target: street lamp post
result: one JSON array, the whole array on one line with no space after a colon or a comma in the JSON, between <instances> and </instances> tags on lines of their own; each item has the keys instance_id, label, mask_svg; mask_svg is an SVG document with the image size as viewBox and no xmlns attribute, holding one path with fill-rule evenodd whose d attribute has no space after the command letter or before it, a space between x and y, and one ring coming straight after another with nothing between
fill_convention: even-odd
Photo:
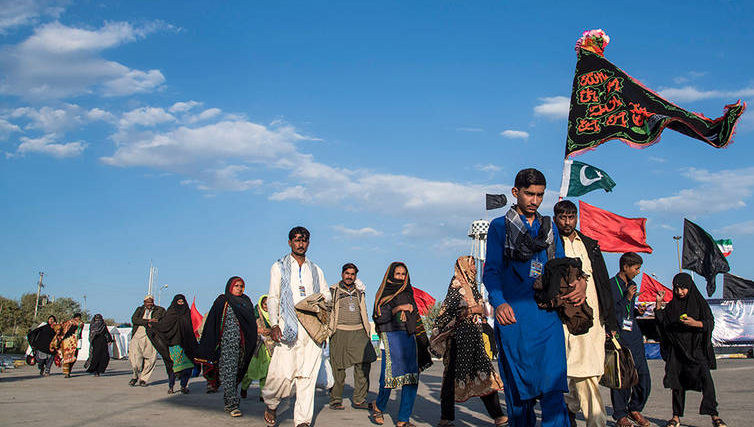
<instances>
[{"instance_id":1,"label":"street lamp post","mask_svg":"<svg viewBox=\"0 0 754 427\"><path fill-rule=\"evenodd\" d=\"M159 288L158 293L158 306L161 306L161 291L169 286L166 284Z\"/></svg>"},{"instance_id":2,"label":"street lamp post","mask_svg":"<svg viewBox=\"0 0 754 427\"><path fill-rule=\"evenodd\" d=\"M673 236L673 239L676 240L677 246L678 262L679 268L679 272L682 272L681 258L680 247L680 241L682 237L683 236Z\"/></svg>"}]
</instances>

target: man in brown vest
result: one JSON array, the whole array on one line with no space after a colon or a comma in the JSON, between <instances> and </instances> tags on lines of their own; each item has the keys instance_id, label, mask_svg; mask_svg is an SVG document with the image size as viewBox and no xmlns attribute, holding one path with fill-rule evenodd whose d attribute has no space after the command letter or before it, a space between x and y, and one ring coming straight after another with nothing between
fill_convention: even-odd
<instances>
[{"instance_id":1,"label":"man in brown vest","mask_svg":"<svg viewBox=\"0 0 754 427\"><path fill-rule=\"evenodd\" d=\"M347 263L342 268L342 281L330 287L333 304L333 313L330 320L330 329L334 331L330 339L330 362L333 370L334 384L330 392L330 401L329 405L331 409L343 410L342 397L347 369L353 365L354 387L352 402L352 407L360 409L369 409L366 400L369 387L369 376L371 365L376 359L376 354L371 342L371 328L365 302L365 288L361 281L357 279L358 268L352 263Z\"/></svg>"}]
</instances>

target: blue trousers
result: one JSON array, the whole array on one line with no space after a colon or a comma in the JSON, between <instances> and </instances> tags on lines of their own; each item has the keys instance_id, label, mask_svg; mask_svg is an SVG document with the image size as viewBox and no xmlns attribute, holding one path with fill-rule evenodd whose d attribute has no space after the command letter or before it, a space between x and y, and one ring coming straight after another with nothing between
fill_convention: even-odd
<instances>
[{"instance_id":1,"label":"blue trousers","mask_svg":"<svg viewBox=\"0 0 754 427\"><path fill-rule=\"evenodd\" d=\"M500 372L504 374L504 382L505 386L504 391L505 396L507 413L509 420L509 427L536 427L536 417L534 408L536 404L537 398L522 400L515 395L512 387L515 383L508 367L504 355L501 350L498 357ZM541 427L570 427L570 421L567 408L562 391L554 391L540 396L539 400L542 413Z\"/></svg>"},{"instance_id":2,"label":"blue trousers","mask_svg":"<svg viewBox=\"0 0 754 427\"><path fill-rule=\"evenodd\" d=\"M417 395L418 388L418 384L407 384L402 387L399 411L397 421L400 422L408 422L413 410L414 403ZM381 365L381 372L379 382L379 390L376 403L379 410L385 412L390 396L392 389L385 388L385 361L386 359L384 350L382 350Z\"/></svg>"}]
</instances>

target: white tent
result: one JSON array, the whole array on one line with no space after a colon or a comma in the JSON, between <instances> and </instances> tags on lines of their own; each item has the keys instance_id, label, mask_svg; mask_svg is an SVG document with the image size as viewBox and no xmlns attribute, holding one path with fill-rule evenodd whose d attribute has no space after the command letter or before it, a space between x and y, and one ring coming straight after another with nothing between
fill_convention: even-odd
<instances>
[{"instance_id":1,"label":"white tent","mask_svg":"<svg viewBox=\"0 0 754 427\"><path fill-rule=\"evenodd\" d=\"M112 326L108 326L108 330L113 338L113 342L107 347L111 358L118 359L122 359L127 358L128 340L129 342L131 328L119 328ZM90 324L84 324L79 343L79 350L77 360L84 361L88 358L90 344L88 338Z\"/></svg>"}]
</instances>

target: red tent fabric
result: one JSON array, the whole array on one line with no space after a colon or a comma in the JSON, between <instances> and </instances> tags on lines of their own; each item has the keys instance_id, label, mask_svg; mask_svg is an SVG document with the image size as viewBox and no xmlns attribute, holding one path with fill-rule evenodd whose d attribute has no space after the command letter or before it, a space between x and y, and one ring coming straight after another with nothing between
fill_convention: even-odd
<instances>
[{"instance_id":1,"label":"red tent fabric","mask_svg":"<svg viewBox=\"0 0 754 427\"><path fill-rule=\"evenodd\" d=\"M646 274L643 274L640 287L640 293L638 297L638 302L655 302L658 292L664 290L665 294L663 301L667 303L667 302L671 301L673 295L673 291L663 285L658 281Z\"/></svg>"},{"instance_id":2,"label":"red tent fabric","mask_svg":"<svg viewBox=\"0 0 754 427\"><path fill-rule=\"evenodd\" d=\"M198 331L201 324L203 320L203 317L197 309L195 305L195 296L191 306L190 312L193 330L197 339L199 339L200 335Z\"/></svg>"},{"instance_id":3,"label":"red tent fabric","mask_svg":"<svg viewBox=\"0 0 754 427\"><path fill-rule=\"evenodd\" d=\"M435 305L436 301L433 297L427 293L413 286L414 298L420 315L423 316L428 312L431 307Z\"/></svg>"},{"instance_id":4,"label":"red tent fabric","mask_svg":"<svg viewBox=\"0 0 754 427\"><path fill-rule=\"evenodd\" d=\"M580 222L581 232L590 237L597 240L602 251L619 253L630 252L639 252L652 253L652 249L646 242L646 218L626 218L588 204L579 200Z\"/></svg>"}]
</instances>

